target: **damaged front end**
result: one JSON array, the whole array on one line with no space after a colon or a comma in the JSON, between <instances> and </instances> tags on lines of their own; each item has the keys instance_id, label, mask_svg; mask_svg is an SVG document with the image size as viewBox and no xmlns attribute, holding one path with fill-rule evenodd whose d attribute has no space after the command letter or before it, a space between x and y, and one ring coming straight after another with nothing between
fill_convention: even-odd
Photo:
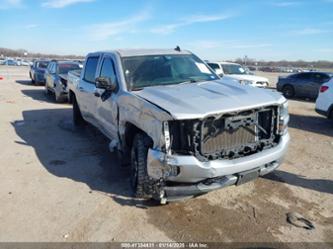
<instances>
[{"instance_id":1,"label":"damaged front end","mask_svg":"<svg viewBox=\"0 0 333 249\"><path fill-rule=\"evenodd\" d=\"M158 182L160 199L171 198L167 195L188 195L193 196L219 188L239 183L241 178L248 175L259 176L270 172L278 167L285 152L289 141L289 136L286 131L289 118L286 105L271 106L238 112L210 116L203 119L164 121L163 126L165 146L161 151L149 149L147 163L149 176Z\"/></svg>"}]
</instances>

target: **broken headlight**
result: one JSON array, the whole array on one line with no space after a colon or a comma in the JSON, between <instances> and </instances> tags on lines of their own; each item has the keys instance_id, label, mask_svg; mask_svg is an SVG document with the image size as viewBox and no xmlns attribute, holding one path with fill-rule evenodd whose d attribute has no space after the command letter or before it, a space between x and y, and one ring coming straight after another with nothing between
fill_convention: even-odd
<instances>
[{"instance_id":1,"label":"broken headlight","mask_svg":"<svg viewBox=\"0 0 333 249\"><path fill-rule=\"evenodd\" d=\"M286 101L281 105L279 106L278 129L277 128L278 132L279 135L283 135L287 133L289 119L288 108L288 101Z\"/></svg>"}]
</instances>

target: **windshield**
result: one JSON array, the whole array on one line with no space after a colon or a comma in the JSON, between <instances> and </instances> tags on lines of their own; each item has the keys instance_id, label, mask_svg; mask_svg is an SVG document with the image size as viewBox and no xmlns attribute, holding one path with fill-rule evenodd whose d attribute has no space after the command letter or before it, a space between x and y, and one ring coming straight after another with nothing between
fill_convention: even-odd
<instances>
[{"instance_id":1,"label":"windshield","mask_svg":"<svg viewBox=\"0 0 333 249\"><path fill-rule=\"evenodd\" d=\"M79 64L67 63L65 64L66 63L60 64L59 65L59 70L58 68L59 74L67 74L69 71L76 70L80 69Z\"/></svg>"},{"instance_id":2,"label":"windshield","mask_svg":"<svg viewBox=\"0 0 333 249\"><path fill-rule=\"evenodd\" d=\"M129 89L134 90L138 90L144 87L166 85L214 80L219 77L200 60L200 59L193 55L150 55L146 56L125 57L122 59L125 78Z\"/></svg>"},{"instance_id":3,"label":"windshield","mask_svg":"<svg viewBox=\"0 0 333 249\"><path fill-rule=\"evenodd\" d=\"M37 63L37 67L40 68L46 69L49 63L50 62L45 61L41 61Z\"/></svg>"},{"instance_id":4,"label":"windshield","mask_svg":"<svg viewBox=\"0 0 333 249\"><path fill-rule=\"evenodd\" d=\"M247 74L246 70L240 65L234 64L222 64L223 70L225 75L226 74Z\"/></svg>"}]
</instances>

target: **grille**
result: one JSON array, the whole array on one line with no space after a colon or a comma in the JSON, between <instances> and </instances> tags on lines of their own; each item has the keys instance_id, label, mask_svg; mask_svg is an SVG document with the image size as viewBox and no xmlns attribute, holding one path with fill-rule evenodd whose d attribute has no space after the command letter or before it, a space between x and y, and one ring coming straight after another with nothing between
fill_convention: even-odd
<instances>
[{"instance_id":1,"label":"grille","mask_svg":"<svg viewBox=\"0 0 333 249\"><path fill-rule=\"evenodd\" d=\"M225 131L221 133L215 137L207 140L207 141L202 143L201 152L204 154L213 154L221 152L222 150L229 151L242 147L246 145L253 144L256 142L256 136L255 127L256 126L252 125L245 128L243 127L237 128L239 129L229 131Z\"/></svg>"},{"instance_id":2,"label":"grille","mask_svg":"<svg viewBox=\"0 0 333 249\"><path fill-rule=\"evenodd\" d=\"M262 108L258 110L252 110L240 113L224 115L219 117L210 117L203 120L197 120L175 121L170 122L170 126L171 148L174 153L195 155L199 160L232 159L252 154L274 146L278 143L279 138L276 134L277 108L273 107L270 108Z\"/></svg>"}]
</instances>

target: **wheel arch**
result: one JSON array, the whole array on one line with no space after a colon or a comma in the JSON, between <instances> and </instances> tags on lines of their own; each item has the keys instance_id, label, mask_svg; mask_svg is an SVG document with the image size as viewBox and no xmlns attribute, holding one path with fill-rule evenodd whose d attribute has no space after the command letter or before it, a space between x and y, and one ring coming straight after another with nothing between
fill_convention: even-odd
<instances>
[{"instance_id":1,"label":"wheel arch","mask_svg":"<svg viewBox=\"0 0 333 249\"><path fill-rule=\"evenodd\" d=\"M136 134L141 133L148 137L152 142L154 140L144 131L132 123L130 122L126 122L125 125L125 130L123 138L124 142L126 148L130 150L131 146L132 147L134 139Z\"/></svg>"}]
</instances>

